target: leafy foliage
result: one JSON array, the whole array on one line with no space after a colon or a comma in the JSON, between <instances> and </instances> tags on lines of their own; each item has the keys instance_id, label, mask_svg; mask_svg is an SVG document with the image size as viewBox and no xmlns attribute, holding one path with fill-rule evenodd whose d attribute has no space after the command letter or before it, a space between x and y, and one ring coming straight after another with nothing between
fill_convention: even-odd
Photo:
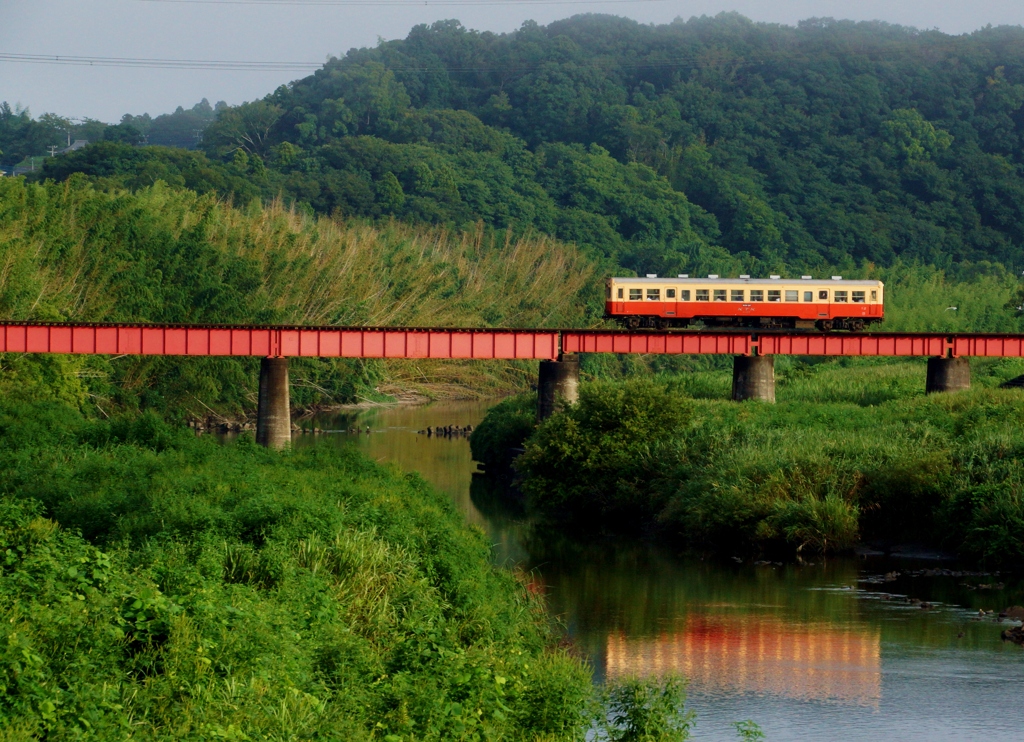
<instances>
[{"instance_id":1,"label":"leafy foliage","mask_svg":"<svg viewBox=\"0 0 1024 742\"><path fill-rule=\"evenodd\" d=\"M486 418L471 434L470 443L473 459L482 463L494 471L500 472L508 467L514 457L513 450L521 447L534 430L537 416L537 401L536 394L521 394L503 400L489 409Z\"/></svg>"},{"instance_id":2,"label":"leafy foliage","mask_svg":"<svg viewBox=\"0 0 1024 742\"><path fill-rule=\"evenodd\" d=\"M1024 555L1024 473L1017 450L1021 445L1012 422L1024 404L1019 391L995 389L994 385L1024 370L1019 363L978 364L972 392L924 397L921 388L925 368L919 363L788 363L779 370L778 405L737 404L713 399L727 393L727 376L716 386L699 377L725 376L724 372L706 371L656 381L591 383L582 386L579 404L547 420L526 441L526 453L515 461L530 508L561 525L611 528L651 527L696 548L809 551L818 552L847 549L863 538L884 543L926 542L990 564L1011 563Z\"/></svg>"},{"instance_id":3,"label":"leafy foliage","mask_svg":"<svg viewBox=\"0 0 1024 742\"><path fill-rule=\"evenodd\" d=\"M169 428L154 416L92 423L59 403L0 407L0 734L121 739L128 733L158 739L342 737L350 740L580 739L591 692L587 669L552 646L543 607L512 574L491 568L483 535L466 528L446 497L431 490L420 478L374 465L356 454L327 448L277 455L245 441L228 447Z\"/></svg>"},{"instance_id":4,"label":"leafy foliage","mask_svg":"<svg viewBox=\"0 0 1024 742\"><path fill-rule=\"evenodd\" d=\"M624 525L634 519L652 517L663 505L649 486L652 472L658 468L674 435L684 423L688 413L661 385L648 379L635 379L616 384L597 382L581 387L579 403L546 421L527 442L525 453L516 460L516 469L526 475L521 487L535 506L562 517L613 519Z\"/></svg>"},{"instance_id":5,"label":"leafy foliage","mask_svg":"<svg viewBox=\"0 0 1024 742\"><path fill-rule=\"evenodd\" d=\"M607 720L599 726L597 739L609 742L683 742L690 738L690 729L696 714L684 711L686 681L678 677L667 676L657 679L625 678L606 688Z\"/></svg>"},{"instance_id":6,"label":"leafy foliage","mask_svg":"<svg viewBox=\"0 0 1024 742\"><path fill-rule=\"evenodd\" d=\"M203 178L185 175L223 195L251 197L232 180L245 174L264 198L283 197L322 212L462 225L479 220L495 228L532 229L570 241L638 272L673 273L707 267L716 273L841 270L862 272L901 261L950 268L963 261L997 261L1015 270L1024 264L1024 53L1020 28L989 28L957 37L889 25L814 19L793 27L754 23L734 13L655 25L600 15L581 15L542 27L530 21L511 34L474 33L452 20L414 28L406 38L351 52L260 100L220 110L203 135ZM122 156L122 183L150 182L143 173L165 168L169 154L148 148L135 158ZM88 156L75 155L47 171L57 178L72 170L102 176L105 169ZM25 128L19 113L11 111L11 126ZM128 118L121 126L145 127Z\"/></svg>"}]
</instances>

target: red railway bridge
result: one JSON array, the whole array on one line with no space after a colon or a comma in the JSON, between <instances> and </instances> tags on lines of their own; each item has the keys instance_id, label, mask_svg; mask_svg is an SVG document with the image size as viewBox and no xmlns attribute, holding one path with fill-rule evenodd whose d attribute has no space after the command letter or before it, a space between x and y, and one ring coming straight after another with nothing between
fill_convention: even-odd
<instances>
[{"instance_id":1,"label":"red railway bridge","mask_svg":"<svg viewBox=\"0 0 1024 742\"><path fill-rule=\"evenodd\" d=\"M345 358L472 359L539 360L538 417L550 416L559 402L576 400L579 374L579 353L692 354L726 354L734 356L733 399L774 400L774 355L928 357L926 392L954 391L970 387L969 357L1024 357L1024 334L875 333L825 334L791 331L642 331L541 329L249 326L0 322L0 353L45 353L176 356L253 356L262 358L259 389L257 441L277 448L288 444L291 428L288 377L288 357Z\"/></svg>"}]
</instances>

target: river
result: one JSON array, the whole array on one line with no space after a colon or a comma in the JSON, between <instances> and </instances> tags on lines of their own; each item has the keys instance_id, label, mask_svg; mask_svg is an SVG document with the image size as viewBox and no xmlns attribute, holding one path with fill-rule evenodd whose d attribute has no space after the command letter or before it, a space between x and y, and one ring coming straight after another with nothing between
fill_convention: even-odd
<instances>
[{"instance_id":1,"label":"river","mask_svg":"<svg viewBox=\"0 0 1024 742\"><path fill-rule=\"evenodd\" d=\"M372 458L415 471L449 495L468 522L482 528L494 545L495 563L528 568L575 643L591 658L598 679L676 672L690 679L687 706L696 713L695 740L737 740L732 722L753 719L771 742L833 740L855 741L1020 740L1024 724L1020 690L1024 685L1024 648L1000 641L1001 630L1015 624L996 620L999 610L1024 603L1024 584L1003 584L998 576L933 574L951 565L932 562L860 557L837 558L801 564L758 564L682 557L667 549L631 541L582 544L534 536L487 478L477 474L466 437L440 438L418 434L428 426L477 425L490 402L457 402L418 407L371 408L357 413L323 416L306 423L334 433L296 436L296 445L356 446ZM978 610L996 611L982 618Z\"/></svg>"}]
</instances>

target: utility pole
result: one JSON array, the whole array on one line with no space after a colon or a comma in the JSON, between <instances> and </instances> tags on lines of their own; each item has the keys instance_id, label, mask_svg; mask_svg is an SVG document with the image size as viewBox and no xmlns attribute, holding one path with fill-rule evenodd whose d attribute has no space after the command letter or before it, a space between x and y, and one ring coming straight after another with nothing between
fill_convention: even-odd
<instances>
[{"instance_id":1,"label":"utility pole","mask_svg":"<svg viewBox=\"0 0 1024 742\"><path fill-rule=\"evenodd\" d=\"M52 145L48 148L50 151L50 156L51 158L55 156L56 151L59 147L56 145Z\"/></svg>"}]
</instances>

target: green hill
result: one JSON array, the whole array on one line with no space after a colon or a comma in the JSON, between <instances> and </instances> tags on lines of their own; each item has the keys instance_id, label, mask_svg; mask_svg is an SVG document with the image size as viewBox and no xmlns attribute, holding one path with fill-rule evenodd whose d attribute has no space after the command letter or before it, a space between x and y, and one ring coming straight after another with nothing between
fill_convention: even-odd
<instances>
[{"instance_id":1,"label":"green hill","mask_svg":"<svg viewBox=\"0 0 1024 742\"><path fill-rule=\"evenodd\" d=\"M793 27L755 23L733 13L657 26L609 16L585 15L542 26L530 22L509 35L469 31L453 20L417 27L404 39L352 51L309 77L281 87L262 100L223 110L206 132L202 148L225 177L244 173L267 197L279 194L323 212L455 224L481 220L495 227L533 228L575 242L639 271L668 272L734 256L749 270L847 268L914 260L944 267L964 261L995 260L1013 268L1024 264L1024 144L1024 28L987 28L962 37L877 23L812 20ZM52 163L52 175L93 170L81 153ZM226 181L215 186L223 193L243 190Z\"/></svg>"},{"instance_id":2,"label":"green hill","mask_svg":"<svg viewBox=\"0 0 1024 742\"><path fill-rule=\"evenodd\" d=\"M1024 266L1024 28L991 28L957 37L882 24L814 20L792 27L754 23L733 13L657 26L590 14L506 34L474 33L452 20L414 28L407 38L357 50L256 102L219 108L199 150L134 146L115 135L67 156L47 158L42 177L62 181L84 174L94 183L89 216L117 212L110 233L134 236L128 263L144 273L170 259L165 286L117 300L123 318L177 321L283 321L519 324L540 321L590 325L599 313L596 284L607 271L843 274L879 277L891 285L887 330L1014 331L1021 327L1019 272ZM382 282L379 295L406 308L401 318L353 303L357 282L332 286L332 311L302 314L300 294L257 296L246 291L246 281L266 287L267 252L262 219L289 221L288 229L317 235L316 214L339 233L381 225L361 258L405 271ZM185 237L198 240L219 271L235 265L260 269L222 274L231 302L201 316L204 302L189 303L175 251L140 252L142 238L169 245ZM29 225L31 209L57 210L33 227L36 240L85 244L61 231L76 208L59 193L85 194L82 183L65 192L52 185L14 220ZM483 234L487 260L471 269L477 283L417 247L421 241ZM190 236L162 215L141 216L146 209L167 210L181 221L192 207L224 215L246 235L237 245L261 247L239 259L235 239L218 227ZM525 309L487 285L514 254L521 263L514 289L531 298ZM355 389L314 374L309 388L335 389L334 398L350 398ZM360 366L356 375L363 389L386 388L391 380ZM57 308L60 318L112 318L79 302L73 311ZM543 282L530 286L530 270L542 254L554 256ZM294 286L307 287L315 278L298 259L288 275ZM235 207L177 194L180 188L227 200ZM122 260L117 238L95 255ZM455 265L468 266L481 256L460 247ZM424 290L430 301L401 302L412 286ZM550 235L581 248L571 252L537 235ZM238 410L252 393L221 399ZM12 113L2 126L32 127ZM507 246L529 244L530 260ZM579 277L566 292L558 286L565 276ZM454 303L466 286L476 286L474 295ZM65 251L62 271L76 266ZM397 226L393 218L430 229Z\"/></svg>"}]
</instances>

